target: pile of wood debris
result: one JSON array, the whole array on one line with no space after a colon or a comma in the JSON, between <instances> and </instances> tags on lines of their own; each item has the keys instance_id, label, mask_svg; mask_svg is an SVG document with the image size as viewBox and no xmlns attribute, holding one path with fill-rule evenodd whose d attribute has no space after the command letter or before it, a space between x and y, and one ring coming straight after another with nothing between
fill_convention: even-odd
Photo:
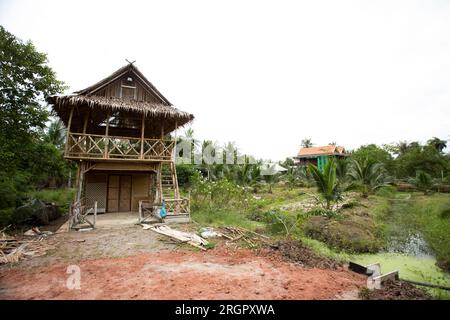
<instances>
[{"instance_id":1,"label":"pile of wood debris","mask_svg":"<svg viewBox=\"0 0 450 320\"><path fill-rule=\"evenodd\" d=\"M249 247L254 248L258 247L258 243L265 243L269 241L269 237L257 233L243 228L235 227L223 227L216 230L209 228L203 228L208 230L210 237L221 237L227 239L226 245L231 245L231 243L236 243L241 240L245 242ZM202 250L206 250L208 248L209 242L203 237L191 232L185 232L173 229L165 225L157 225L153 226L142 224L143 228L146 230L150 230L167 236L178 241L192 245Z\"/></svg>"},{"instance_id":2,"label":"pile of wood debris","mask_svg":"<svg viewBox=\"0 0 450 320\"><path fill-rule=\"evenodd\" d=\"M149 229L160 234L162 234L179 241L185 243L187 243L198 248L205 251L208 245L208 241L197 235L195 233L185 232L173 229L165 225L150 226L144 224L142 225L145 230Z\"/></svg>"},{"instance_id":3,"label":"pile of wood debris","mask_svg":"<svg viewBox=\"0 0 450 320\"><path fill-rule=\"evenodd\" d=\"M229 246L231 242L236 242L240 240L244 241L250 248L254 248L258 247L258 243L265 243L269 242L270 238L264 235L254 232L250 230L238 227L223 227L219 229L223 232L220 233L222 237L223 237L229 240L225 243Z\"/></svg>"},{"instance_id":4,"label":"pile of wood debris","mask_svg":"<svg viewBox=\"0 0 450 320\"><path fill-rule=\"evenodd\" d=\"M30 230L35 234L27 233L22 237L17 237L9 236L2 232L0 234L0 264L15 263L27 257L35 257L44 255L49 250L55 248L45 241L50 234L41 232L36 228Z\"/></svg>"}]
</instances>

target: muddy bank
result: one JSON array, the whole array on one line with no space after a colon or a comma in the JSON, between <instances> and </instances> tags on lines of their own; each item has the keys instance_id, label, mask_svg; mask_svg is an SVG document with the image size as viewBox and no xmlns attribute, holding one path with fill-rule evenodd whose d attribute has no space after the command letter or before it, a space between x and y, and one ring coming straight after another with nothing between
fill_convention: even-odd
<instances>
[{"instance_id":1,"label":"muddy bank","mask_svg":"<svg viewBox=\"0 0 450 320\"><path fill-rule=\"evenodd\" d=\"M316 253L311 249L304 245L301 241L286 240L276 242L266 247L266 249L271 249L269 250L262 251L267 254L278 254L286 261L292 262L304 267L313 268L331 269L335 269L342 268L343 264L329 258L320 255Z\"/></svg>"},{"instance_id":2,"label":"muddy bank","mask_svg":"<svg viewBox=\"0 0 450 320\"><path fill-rule=\"evenodd\" d=\"M370 291L371 290L365 289L361 290L359 296L361 299L368 300L429 300L433 298L423 290L418 288L413 285L403 281L393 281L389 280L383 284L383 288L382 289Z\"/></svg>"}]
</instances>

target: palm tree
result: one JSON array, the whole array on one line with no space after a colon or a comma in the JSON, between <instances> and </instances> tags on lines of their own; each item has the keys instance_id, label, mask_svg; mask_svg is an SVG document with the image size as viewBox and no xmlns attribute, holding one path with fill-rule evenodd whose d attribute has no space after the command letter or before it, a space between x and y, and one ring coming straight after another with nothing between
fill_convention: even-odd
<instances>
[{"instance_id":1,"label":"palm tree","mask_svg":"<svg viewBox=\"0 0 450 320\"><path fill-rule=\"evenodd\" d=\"M401 141L396 145L397 148L397 152L395 152L399 155L402 155L406 153L408 151L409 147L409 145L407 141Z\"/></svg>"},{"instance_id":2,"label":"palm tree","mask_svg":"<svg viewBox=\"0 0 450 320\"><path fill-rule=\"evenodd\" d=\"M310 138L305 138L307 139L303 139L301 142L301 146L305 148L309 148L313 146L312 139Z\"/></svg>"},{"instance_id":3,"label":"palm tree","mask_svg":"<svg viewBox=\"0 0 450 320\"><path fill-rule=\"evenodd\" d=\"M370 193L379 188L387 185L386 180L386 176L385 171L382 164L366 158L362 161L352 160L350 167L348 171L348 175L352 181L350 188L353 188L361 190L362 196L366 198Z\"/></svg>"},{"instance_id":4,"label":"palm tree","mask_svg":"<svg viewBox=\"0 0 450 320\"><path fill-rule=\"evenodd\" d=\"M199 140L195 139L194 132L195 131L191 128L188 128L184 133L184 135L177 138L177 144L183 141L190 143L191 151L191 156L190 154L191 161L193 160L196 149L199 147ZM180 150L176 150L176 154L178 155L179 151ZM187 155L185 155L181 154L180 156L182 157Z\"/></svg>"},{"instance_id":5,"label":"palm tree","mask_svg":"<svg viewBox=\"0 0 450 320\"><path fill-rule=\"evenodd\" d=\"M316 184L318 191L325 200L326 202L326 208L330 211L332 202L336 202L342 199L341 191L338 180L336 176L336 166L335 161L332 157L326 164L322 173L317 166L310 164L308 166L308 171L312 176Z\"/></svg>"},{"instance_id":6,"label":"palm tree","mask_svg":"<svg viewBox=\"0 0 450 320\"><path fill-rule=\"evenodd\" d=\"M60 149L62 149L64 145L66 134L66 130L62 121L58 119L50 123L48 127L44 138L45 142L50 143L54 145Z\"/></svg>"},{"instance_id":7,"label":"palm tree","mask_svg":"<svg viewBox=\"0 0 450 320\"><path fill-rule=\"evenodd\" d=\"M345 159L337 159L336 162L336 170L337 178L341 181L339 182L343 182L346 181L349 164L348 160L344 158Z\"/></svg>"},{"instance_id":8,"label":"palm tree","mask_svg":"<svg viewBox=\"0 0 450 320\"><path fill-rule=\"evenodd\" d=\"M201 145L202 159L202 164L199 166L203 169L207 171L207 179L210 180L214 180L215 177L211 177L211 172L214 167L215 163L208 163L210 162L214 162L215 160L217 148L217 144L210 140L204 140ZM211 151L211 152L206 155L209 157L208 161L205 161L205 155L204 153L207 149Z\"/></svg>"},{"instance_id":9,"label":"palm tree","mask_svg":"<svg viewBox=\"0 0 450 320\"><path fill-rule=\"evenodd\" d=\"M429 145L435 148L438 152L442 152L447 146L447 141L439 139L440 138L434 137L433 138L427 141L428 145Z\"/></svg>"}]
</instances>

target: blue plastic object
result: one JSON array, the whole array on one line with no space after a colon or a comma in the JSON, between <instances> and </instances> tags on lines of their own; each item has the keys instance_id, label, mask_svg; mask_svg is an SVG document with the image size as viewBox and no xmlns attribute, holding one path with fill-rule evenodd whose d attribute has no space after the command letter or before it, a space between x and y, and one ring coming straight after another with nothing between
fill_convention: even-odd
<instances>
[{"instance_id":1,"label":"blue plastic object","mask_svg":"<svg viewBox=\"0 0 450 320\"><path fill-rule=\"evenodd\" d=\"M165 205L165 201L162 201L162 203L161 208L159 214L160 212L160 217L163 218L165 218L167 215L167 213Z\"/></svg>"}]
</instances>

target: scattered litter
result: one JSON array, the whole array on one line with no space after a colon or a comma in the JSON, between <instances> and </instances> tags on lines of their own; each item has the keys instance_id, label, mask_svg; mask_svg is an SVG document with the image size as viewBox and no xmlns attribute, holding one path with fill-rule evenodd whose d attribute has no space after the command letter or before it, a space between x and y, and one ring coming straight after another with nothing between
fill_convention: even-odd
<instances>
[{"instance_id":1,"label":"scattered litter","mask_svg":"<svg viewBox=\"0 0 450 320\"><path fill-rule=\"evenodd\" d=\"M197 235L193 233L179 231L164 225L154 226L147 228L144 225L143 229L149 229L153 231L170 237L189 244L202 250L206 250L206 246L208 245L208 241Z\"/></svg>"},{"instance_id":2,"label":"scattered litter","mask_svg":"<svg viewBox=\"0 0 450 320\"><path fill-rule=\"evenodd\" d=\"M212 228L201 228L200 231L200 235L201 237L206 239L209 238L215 238L223 236Z\"/></svg>"},{"instance_id":3,"label":"scattered litter","mask_svg":"<svg viewBox=\"0 0 450 320\"><path fill-rule=\"evenodd\" d=\"M40 236L44 235L46 236L51 235L54 233L50 231L40 231L38 227L33 227L24 233L25 236Z\"/></svg>"}]
</instances>

